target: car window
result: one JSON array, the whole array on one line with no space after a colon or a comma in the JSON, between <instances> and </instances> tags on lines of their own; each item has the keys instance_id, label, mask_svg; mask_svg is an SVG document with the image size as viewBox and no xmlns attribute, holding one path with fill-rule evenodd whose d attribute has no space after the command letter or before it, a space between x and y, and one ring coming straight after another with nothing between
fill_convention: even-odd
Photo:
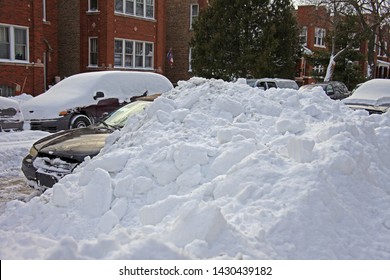
<instances>
[{"instance_id":1,"label":"car window","mask_svg":"<svg viewBox=\"0 0 390 280\"><path fill-rule=\"evenodd\" d=\"M17 112L15 108L8 108L6 109L0 109L0 116L12 116L16 115Z\"/></svg>"},{"instance_id":2,"label":"car window","mask_svg":"<svg viewBox=\"0 0 390 280\"><path fill-rule=\"evenodd\" d=\"M299 88L299 87L295 81L284 80L280 80L279 82L278 80L278 84L279 88L289 88L298 90Z\"/></svg>"},{"instance_id":3,"label":"car window","mask_svg":"<svg viewBox=\"0 0 390 280\"><path fill-rule=\"evenodd\" d=\"M118 109L105 120L105 123L111 126L118 127L123 127L126 123L127 120L130 116L140 112L144 110L145 107L151 103L150 101L137 101L130 103Z\"/></svg>"},{"instance_id":4,"label":"car window","mask_svg":"<svg viewBox=\"0 0 390 280\"><path fill-rule=\"evenodd\" d=\"M259 82L257 85L257 87L265 89L267 89L266 83L264 82Z\"/></svg>"},{"instance_id":5,"label":"car window","mask_svg":"<svg viewBox=\"0 0 390 280\"><path fill-rule=\"evenodd\" d=\"M275 82L267 82L268 86L268 88L277 88L277 86Z\"/></svg>"},{"instance_id":6,"label":"car window","mask_svg":"<svg viewBox=\"0 0 390 280\"><path fill-rule=\"evenodd\" d=\"M326 94L329 96L334 95L334 89L332 85L327 85L326 88Z\"/></svg>"}]
</instances>

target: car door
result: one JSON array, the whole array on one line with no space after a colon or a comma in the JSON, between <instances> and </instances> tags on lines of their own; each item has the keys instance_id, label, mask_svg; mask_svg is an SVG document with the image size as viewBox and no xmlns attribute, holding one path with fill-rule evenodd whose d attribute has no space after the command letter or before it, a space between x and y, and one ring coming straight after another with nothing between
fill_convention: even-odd
<instances>
[{"instance_id":1,"label":"car door","mask_svg":"<svg viewBox=\"0 0 390 280\"><path fill-rule=\"evenodd\" d=\"M86 111L88 115L93 117L95 122L97 122L103 118L101 117L103 117L119 108L119 107L124 104L120 104L118 99L116 98L105 98L107 99L102 99L97 102L97 104L88 106L84 108L84 111Z\"/></svg>"}]
</instances>

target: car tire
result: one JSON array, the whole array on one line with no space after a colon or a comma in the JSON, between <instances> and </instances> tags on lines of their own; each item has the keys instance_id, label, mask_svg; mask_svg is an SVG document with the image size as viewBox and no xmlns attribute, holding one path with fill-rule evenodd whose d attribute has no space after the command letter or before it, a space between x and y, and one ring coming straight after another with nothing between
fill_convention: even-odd
<instances>
[{"instance_id":1,"label":"car tire","mask_svg":"<svg viewBox=\"0 0 390 280\"><path fill-rule=\"evenodd\" d=\"M83 115L76 115L71 119L69 127L70 129L77 128L81 128L89 126L92 122L91 121L87 116Z\"/></svg>"}]
</instances>

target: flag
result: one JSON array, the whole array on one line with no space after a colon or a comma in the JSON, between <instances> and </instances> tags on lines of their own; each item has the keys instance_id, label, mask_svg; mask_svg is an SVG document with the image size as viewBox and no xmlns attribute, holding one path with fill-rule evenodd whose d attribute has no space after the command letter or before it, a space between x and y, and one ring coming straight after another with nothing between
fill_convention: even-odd
<instances>
[{"instance_id":1,"label":"flag","mask_svg":"<svg viewBox=\"0 0 390 280\"><path fill-rule=\"evenodd\" d=\"M172 48L170 48L167 54L167 56L168 64L172 67L174 62L173 57Z\"/></svg>"}]
</instances>

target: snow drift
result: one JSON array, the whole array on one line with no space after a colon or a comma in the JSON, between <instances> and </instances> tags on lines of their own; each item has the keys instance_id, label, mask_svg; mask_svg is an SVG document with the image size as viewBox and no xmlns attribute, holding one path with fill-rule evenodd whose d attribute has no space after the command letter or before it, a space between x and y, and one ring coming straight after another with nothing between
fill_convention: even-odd
<instances>
[{"instance_id":1,"label":"snow drift","mask_svg":"<svg viewBox=\"0 0 390 280\"><path fill-rule=\"evenodd\" d=\"M145 112L130 119L125 128L111 135L101 153L95 158L86 160L74 173L64 178L51 189L27 203L11 200L0 217L0 259L287 259L390 259L390 254L390 128L390 114L368 116L364 111L352 111L340 102L331 100L318 88L304 93L293 90L272 89L267 91L251 88L241 80L235 83L197 78L192 78L156 100Z\"/></svg>"}]
</instances>

